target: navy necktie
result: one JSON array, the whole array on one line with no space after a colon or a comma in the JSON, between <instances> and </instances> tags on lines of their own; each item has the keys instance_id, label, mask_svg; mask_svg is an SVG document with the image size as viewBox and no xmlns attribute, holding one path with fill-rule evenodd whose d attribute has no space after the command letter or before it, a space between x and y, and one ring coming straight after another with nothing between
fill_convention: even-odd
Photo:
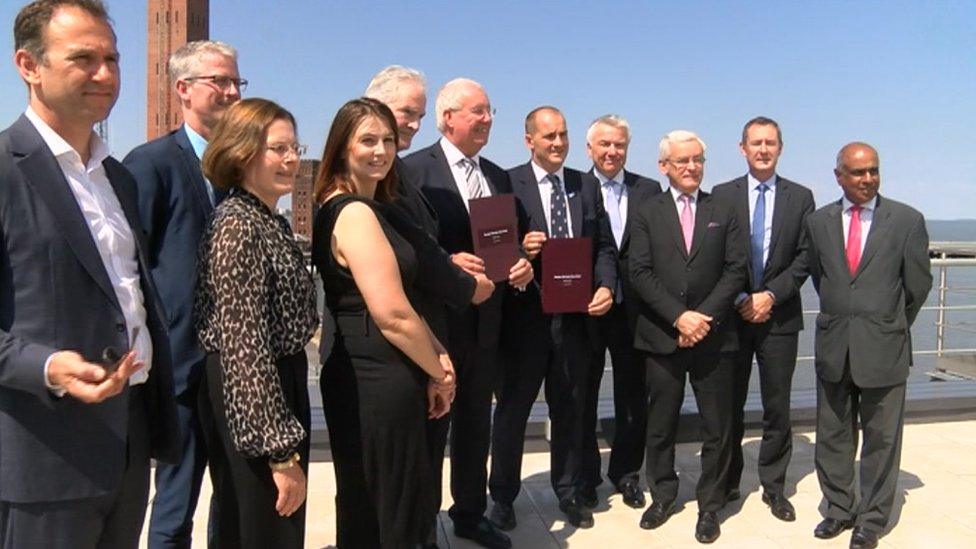
<instances>
[{"instance_id":1,"label":"navy necktie","mask_svg":"<svg viewBox=\"0 0 976 549\"><path fill-rule=\"evenodd\" d=\"M551 238L569 238L568 220L566 196L562 185L558 176L554 174L550 174L547 176L550 181L552 188L550 203L550 220Z\"/></svg>"},{"instance_id":2,"label":"navy necktie","mask_svg":"<svg viewBox=\"0 0 976 549\"><path fill-rule=\"evenodd\" d=\"M751 249L752 271L752 287L755 292L761 289L765 267L764 254L765 226L765 192L769 189L765 183L761 183L758 187L758 197L756 201L751 227Z\"/></svg>"}]
</instances>

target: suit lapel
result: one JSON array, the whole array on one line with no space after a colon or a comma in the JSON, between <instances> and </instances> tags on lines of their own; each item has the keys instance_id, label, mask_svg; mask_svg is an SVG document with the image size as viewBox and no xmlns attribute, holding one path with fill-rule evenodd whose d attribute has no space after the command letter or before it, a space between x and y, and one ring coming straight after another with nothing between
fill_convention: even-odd
<instances>
[{"instance_id":1,"label":"suit lapel","mask_svg":"<svg viewBox=\"0 0 976 549\"><path fill-rule=\"evenodd\" d=\"M534 173L530 164L526 164L521 167L517 173L519 179L518 184L522 186L521 196L523 200L523 205L530 219L530 226L528 230L540 230L548 235L549 231L542 203L538 184L534 179Z\"/></svg>"},{"instance_id":2,"label":"suit lapel","mask_svg":"<svg viewBox=\"0 0 976 549\"><path fill-rule=\"evenodd\" d=\"M835 254L843 268L845 274L850 277L849 269L847 268L846 249L844 240L842 214L842 202L838 201L831 205L827 213L826 222L826 230L828 234L828 241L835 248L832 252L828 250L827 252Z\"/></svg>"},{"instance_id":3,"label":"suit lapel","mask_svg":"<svg viewBox=\"0 0 976 549\"><path fill-rule=\"evenodd\" d=\"M744 225L742 229L751 235L751 219L749 213L749 203L751 199L747 176L738 178L734 183L735 188L733 194L734 198L734 205L738 219L743 220ZM747 263L747 270L750 281L753 276L752 261L752 248L750 244L747 253L748 260Z\"/></svg>"},{"instance_id":4,"label":"suit lapel","mask_svg":"<svg viewBox=\"0 0 976 549\"><path fill-rule=\"evenodd\" d=\"M659 213L660 219L667 219L665 223L669 229L673 242L683 257L687 260L689 255L685 245L676 203L669 187L660 195L659 202Z\"/></svg>"},{"instance_id":5,"label":"suit lapel","mask_svg":"<svg viewBox=\"0 0 976 549\"><path fill-rule=\"evenodd\" d=\"M582 221L583 217L582 194L582 181L578 172L571 172L564 169L564 176L566 180L564 183L572 228L572 234L576 237L582 237Z\"/></svg>"},{"instance_id":6,"label":"suit lapel","mask_svg":"<svg viewBox=\"0 0 976 549\"><path fill-rule=\"evenodd\" d=\"M479 157L479 166L484 180L488 186L490 190L491 195L494 196L502 193L497 187L493 181L487 176L488 172L486 169L486 164L484 159Z\"/></svg>"},{"instance_id":7,"label":"suit lapel","mask_svg":"<svg viewBox=\"0 0 976 549\"><path fill-rule=\"evenodd\" d=\"M18 122L19 129L32 145L32 149L18 164L24 177L35 190L37 195L46 203L63 237L74 252L79 262L103 291L115 307L120 309L115 293L96 246L87 223L62 171L56 160L33 126L26 118L22 117ZM12 142L16 143L18 139L13 137Z\"/></svg>"},{"instance_id":8,"label":"suit lapel","mask_svg":"<svg viewBox=\"0 0 976 549\"><path fill-rule=\"evenodd\" d=\"M872 216L871 226L869 230L865 244L863 253L858 265L854 278L855 279L862 273L876 254L881 244L880 243L886 233L888 227L890 212L884 205L879 195Z\"/></svg>"},{"instance_id":9,"label":"suit lapel","mask_svg":"<svg viewBox=\"0 0 976 549\"><path fill-rule=\"evenodd\" d=\"M208 192L205 186L209 184L203 175L200 162L187 136L185 129L181 127L174 134L174 141L179 151L179 156L186 179L193 194L191 201L206 220L212 213L213 209ZM215 186L214 200L217 201L217 190Z\"/></svg>"},{"instance_id":10,"label":"suit lapel","mask_svg":"<svg viewBox=\"0 0 976 549\"><path fill-rule=\"evenodd\" d=\"M766 264L767 269L773 262L774 253L776 249L777 242L787 215L787 210L790 206L791 196L791 191L789 182L776 175L775 193L773 215L771 227L771 236Z\"/></svg>"},{"instance_id":11,"label":"suit lapel","mask_svg":"<svg viewBox=\"0 0 976 549\"><path fill-rule=\"evenodd\" d=\"M432 180L442 188L450 193L451 199L462 216L466 225L470 225L470 220L468 211L463 199L458 190L451 167L448 162L439 141L436 141L429 149L435 176Z\"/></svg>"},{"instance_id":12,"label":"suit lapel","mask_svg":"<svg viewBox=\"0 0 976 549\"><path fill-rule=\"evenodd\" d=\"M143 274L148 273L148 262L145 256L146 245L139 221L136 199L133 193L135 182L129 179L128 174L122 172L123 168L119 164L107 160L102 163L107 176L121 206L134 240L139 264L143 271Z\"/></svg>"},{"instance_id":13,"label":"suit lapel","mask_svg":"<svg viewBox=\"0 0 976 549\"><path fill-rule=\"evenodd\" d=\"M644 194L647 190L646 186L638 181L635 175L624 170L624 185L626 189L628 202L627 205L627 217L621 239L620 248L621 250L625 248L629 241L630 233L630 220L636 218L638 206L642 200Z\"/></svg>"},{"instance_id":14,"label":"suit lapel","mask_svg":"<svg viewBox=\"0 0 976 549\"><path fill-rule=\"evenodd\" d=\"M714 210L710 195L699 190L698 203L695 214L695 220L692 244L691 250L688 256L689 261L693 260L698 251L701 247L701 244L704 239L708 224L711 220L713 211Z\"/></svg>"}]
</instances>

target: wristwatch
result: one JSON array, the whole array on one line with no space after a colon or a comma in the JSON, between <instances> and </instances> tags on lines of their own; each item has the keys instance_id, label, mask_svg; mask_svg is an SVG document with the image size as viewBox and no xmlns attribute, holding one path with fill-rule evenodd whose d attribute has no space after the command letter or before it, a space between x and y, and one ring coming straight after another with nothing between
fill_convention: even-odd
<instances>
[{"instance_id":1,"label":"wristwatch","mask_svg":"<svg viewBox=\"0 0 976 549\"><path fill-rule=\"evenodd\" d=\"M301 458L300 453L296 452L283 461L277 461L269 460L268 464L272 471L281 471L289 469L300 463Z\"/></svg>"}]
</instances>

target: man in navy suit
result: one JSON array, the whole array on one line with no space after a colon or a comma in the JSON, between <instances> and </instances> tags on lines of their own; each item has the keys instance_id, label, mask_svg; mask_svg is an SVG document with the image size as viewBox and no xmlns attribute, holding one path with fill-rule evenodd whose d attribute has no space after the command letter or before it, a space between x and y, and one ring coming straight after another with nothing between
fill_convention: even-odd
<instances>
[{"instance_id":1,"label":"man in navy suit","mask_svg":"<svg viewBox=\"0 0 976 549\"><path fill-rule=\"evenodd\" d=\"M166 330L146 258L131 175L108 152L107 145L91 131L93 125L107 117L118 95L120 78L115 36L102 3L97 0L38 0L22 8L15 21L15 64L29 91L27 113L0 134L0 545L4 548L38 547L53 548L137 547L148 499L150 458L177 460L178 431L173 403L173 384Z\"/></svg>"},{"instance_id":2,"label":"man in navy suit","mask_svg":"<svg viewBox=\"0 0 976 549\"><path fill-rule=\"evenodd\" d=\"M452 407L451 452L451 491L454 502L449 511L456 536L472 540L485 547L510 548L510 538L484 517L486 506L487 461L491 436L491 406L500 368L498 353L502 316L502 302L508 285L525 286L532 280L532 267L526 259L521 258L510 267L508 284L497 284L489 298L477 306L449 313L446 344L457 372L457 396ZM437 126L443 137L437 142L406 157L403 161L404 186L418 188L435 212L439 242L455 264L471 275L484 279L485 267L482 259L474 255L468 200L512 192L507 172L479 154L488 141L494 114L486 92L477 82L462 77L446 83L438 93L435 103Z\"/></svg>"},{"instance_id":3,"label":"man in navy suit","mask_svg":"<svg viewBox=\"0 0 976 549\"><path fill-rule=\"evenodd\" d=\"M784 495L784 485L792 448L790 409L791 384L797 356L798 334L803 327L800 290L807 276L801 246L801 238L806 217L814 211L814 200L810 189L777 175L776 168L783 144L780 128L776 122L766 117L756 117L745 124L740 149L749 167L748 174L714 187L713 196L732 205L737 214L740 227L749 229L750 239L742 242L748 259L746 285L735 299L738 328L739 351L736 356L732 416L732 459L728 479L728 500L738 499L743 460L741 444L744 432L744 412L754 355L758 365L763 411L763 435L758 458L758 471L763 490L762 498L776 518L786 521L796 520L794 508Z\"/></svg>"},{"instance_id":4,"label":"man in navy suit","mask_svg":"<svg viewBox=\"0 0 976 549\"><path fill-rule=\"evenodd\" d=\"M581 498L583 441L583 404L592 352L587 327L587 317L604 315L613 304L613 290L617 285L616 261L609 225L598 186L578 171L563 167L569 145L565 119L556 107L544 106L530 112L525 119L525 142L531 154L530 162L509 171L522 219L523 250L535 264L536 282L524 292L513 294L506 307L505 322L512 359L505 368L494 416L491 474L489 484L494 505L490 518L502 527L513 528L516 521L512 505L520 489L522 456L526 423L543 382L552 425L551 450L551 482L562 510L570 524L583 528L593 527L591 508L597 502ZM592 238L593 294L586 313L548 314L543 313L539 283L541 279L541 260L548 238L588 237Z\"/></svg>"},{"instance_id":5,"label":"man in navy suit","mask_svg":"<svg viewBox=\"0 0 976 549\"><path fill-rule=\"evenodd\" d=\"M607 314L593 318L594 351L590 369L584 415L584 448L581 495L593 502L597 497L595 489L601 482L601 460L595 430L600 385L609 349L613 371L614 434L607 475L627 506L643 508L646 501L639 483L640 468L643 461L646 431L646 402L643 361L633 349L633 325L636 303L627 275L627 249L630 242L630 221L645 200L661 192L660 183L624 169L631 136L628 121L618 116L610 114L596 118L587 131L587 152L593 163L593 168L583 177L596 179L610 223L614 246L618 256L618 283L613 304Z\"/></svg>"},{"instance_id":6,"label":"man in navy suit","mask_svg":"<svg viewBox=\"0 0 976 549\"><path fill-rule=\"evenodd\" d=\"M676 435L687 377L693 388L702 427L701 473L696 488L699 514L694 537L701 543L713 543L721 534L717 514L726 502L726 479L730 461L731 401L733 358L738 343L731 303L745 283L745 260L737 218L731 207L699 189L704 175L705 145L693 132L678 130L668 133L659 144L659 170L669 178L669 190L645 202L633 222L629 263L631 282L641 302L635 330L635 348L645 353L648 399L646 471L653 502L640 519L640 528L651 529L661 526L675 510L679 481L674 465Z\"/></svg>"},{"instance_id":7,"label":"man in navy suit","mask_svg":"<svg viewBox=\"0 0 976 549\"><path fill-rule=\"evenodd\" d=\"M207 460L207 451L196 407L198 389L205 362L205 354L198 344L192 316L199 242L223 193L204 178L199 163L213 130L226 108L238 100L246 83L239 76L236 51L229 45L212 41L195 41L182 46L169 59L168 74L180 100L183 125L167 134L136 148L125 157L124 164L135 176L142 227L148 238L148 258L153 279L160 291L167 317L174 368L177 407L182 431L183 457L176 465L158 465L155 474L156 491L151 512L148 543L151 549L171 547L189 548L191 544L192 521Z\"/></svg>"}]
</instances>

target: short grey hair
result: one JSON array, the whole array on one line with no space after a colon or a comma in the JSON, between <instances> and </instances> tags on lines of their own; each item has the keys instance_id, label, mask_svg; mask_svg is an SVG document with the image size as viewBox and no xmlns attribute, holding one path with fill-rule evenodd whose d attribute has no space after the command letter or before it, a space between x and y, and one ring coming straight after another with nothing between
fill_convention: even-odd
<instances>
[{"instance_id":1,"label":"short grey hair","mask_svg":"<svg viewBox=\"0 0 976 549\"><path fill-rule=\"evenodd\" d=\"M586 135L586 139L587 143L592 143L593 136L596 130L599 125L604 125L616 128L623 129L626 135L628 144L631 138L630 129L628 121L624 118L615 114L606 114L595 119L588 128Z\"/></svg>"},{"instance_id":2,"label":"short grey hair","mask_svg":"<svg viewBox=\"0 0 976 549\"><path fill-rule=\"evenodd\" d=\"M176 81L195 75L202 57L208 54L219 55L232 59L236 64L237 60L237 52L235 48L223 42L211 40L200 40L186 43L171 54L168 63L168 74L171 82L175 85Z\"/></svg>"},{"instance_id":3,"label":"short grey hair","mask_svg":"<svg viewBox=\"0 0 976 549\"><path fill-rule=\"evenodd\" d=\"M670 154L670 148L672 144L693 141L697 141L701 147L703 154L707 148L706 143L693 132L685 130L673 130L664 136L659 143L659 161L663 161L667 160Z\"/></svg>"},{"instance_id":4,"label":"short grey hair","mask_svg":"<svg viewBox=\"0 0 976 549\"><path fill-rule=\"evenodd\" d=\"M401 85L408 82L417 84L421 87L426 89L426 81L423 73L415 69L399 65L390 65L380 70L370 81L363 95L369 98L375 99L388 105L399 96Z\"/></svg>"},{"instance_id":5,"label":"short grey hair","mask_svg":"<svg viewBox=\"0 0 976 549\"><path fill-rule=\"evenodd\" d=\"M435 103L436 117L436 127L442 134L446 129L444 119L444 113L447 111L456 111L462 109L462 88L468 86L472 86L484 91L483 85L469 78L460 77L447 82L438 92Z\"/></svg>"}]
</instances>

